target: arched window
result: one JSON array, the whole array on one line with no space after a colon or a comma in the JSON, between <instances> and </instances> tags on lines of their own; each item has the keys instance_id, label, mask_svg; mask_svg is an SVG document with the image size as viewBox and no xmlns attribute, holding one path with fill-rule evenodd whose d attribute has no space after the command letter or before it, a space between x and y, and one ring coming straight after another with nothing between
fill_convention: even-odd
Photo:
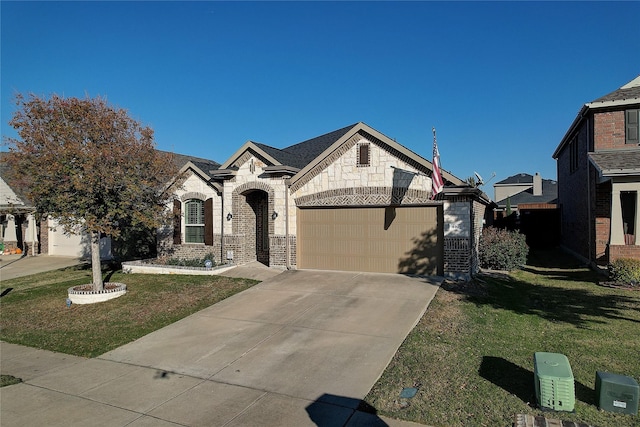
<instances>
[{"instance_id":1,"label":"arched window","mask_svg":"<svg viewBox=\"0 0 640 427\"><path fill-rule=\"evenodd\" d=\"M205 233L205 224L204 201L196 199L190 199L185 202L185 213L184 217L185 221L185 243L205 243L204 235Z\"/></svg>"}]
</instances>

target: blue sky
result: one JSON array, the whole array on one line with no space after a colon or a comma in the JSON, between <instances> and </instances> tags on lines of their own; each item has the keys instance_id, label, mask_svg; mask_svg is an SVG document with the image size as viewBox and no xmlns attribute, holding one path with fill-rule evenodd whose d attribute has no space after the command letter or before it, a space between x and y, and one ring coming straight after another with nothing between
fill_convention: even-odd
<instances>
[{"instance_id":1,"label":"blue sky","mask_svg":"<svg viewBox=\"0 0 640 427\"><path fill-rule=\"evenodd\" d=\"M280 148L362 121L426 158L431 160L432 126L436 127L442 167L463 179L478 171L487 181L494 171L497 176L484 190L493 197L492 184L518 172L541 173L544 178L556 179L556 167L551 155L582 105L618 88L640 74L640 2L104 2L1 2L1 88L2 136L16 136L7 123L14 109L12 100L15 93L104 96L113 104L128 110L131 116L154 128L158 148L225 162L247 139Z\"/></svg>"}]
</instances>

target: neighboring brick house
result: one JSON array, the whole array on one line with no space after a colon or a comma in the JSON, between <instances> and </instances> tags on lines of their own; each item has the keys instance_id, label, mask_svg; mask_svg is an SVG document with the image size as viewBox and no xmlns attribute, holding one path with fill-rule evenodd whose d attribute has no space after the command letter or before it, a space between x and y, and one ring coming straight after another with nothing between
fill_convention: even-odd
<instances>
[{"instance_id":1,"label":"neighboring brick house","mask_svg":"<svg viewBox=\"0 0 640 427\"><path fill-rule=\"evenodd\" d=\"M557 162L559 204L561 209L562 245L577 256L593 265L605 266L617 258L640 258L640 239L638 235L640 204L640 144L639 140L640 75L619 89L584 105L552 156Z\"/></svg>"},{"instance_id":2,"label":"neighboring brick house","mask_svg":"<svg viewBox=\"0 0 640 427\"><path fill-rule=\"evenodd\" d=\"M158 255L194 258L210 254L218 262L230 261L241 264L256 260L271 266L306 269L319 269L448 275L468 277L478 271L477 248L485 207L491 201L480 190L464 185L460 179L443 170L445 189L433 200L431 196L432 163L363 123L358 123L282 149L248 141L218 168L205 168L189 162L182 170L186 178L173 203L174 225L160 230Z\"/></svg>"}]
</instances>

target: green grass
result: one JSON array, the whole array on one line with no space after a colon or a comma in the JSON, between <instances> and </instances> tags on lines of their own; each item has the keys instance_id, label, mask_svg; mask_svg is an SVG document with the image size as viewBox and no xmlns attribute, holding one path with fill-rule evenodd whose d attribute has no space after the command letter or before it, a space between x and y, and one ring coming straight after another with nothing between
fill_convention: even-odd
<instances>
[{"instance_id":1,"label":"green grass","mask_svg":"<svg viewBox=\"0 0 640 427\"><path fill-rule=\"evenodd\" d=\"M94 357L125 344L176 321L252 286L259 282L248 279L239 279L216 276L159 275L125 274L119 271L107 271L106 281L127 284L127 293L119 298L96 304L66 306L67 290L70 286L91 283L91 271L86 266L66 269L2 281L0 293L5 293L0 300L0 340L48 350L86 357Z\"/></svg>"},{"instance_id":2,"label":"green grass","mask_svg":"<svg viewBox=\"0 0 640 427\"><path fill-rule=\"evenodd\" d=\"M23 381L19 378L14 377L10 375L6 375L2 374L1 376L0 374L0 388L3 387L20 383Z\"/></svg>"},{"instance_id":3,"label":"green grass","mask_svg":"<svg viewBox=\"0 0 640 427\"><path fill-rule=\"evenodd\" d=\"M599 370L630 376L640 382L640 291L599 286L601 277L557 251L532 253L526 268L509 274L484 275L471 284L444 283L418 325L409 335L378 382L374 386L365 401L381 414L434 426L511 426L517 413L531 414L605 427L640 426L639 417L597 410L595 393L595 372ZM533 378L533 354L536 350L565 354L569 359L575 379L576 404L575 413L547 411L543 412L536 408ZM398 396L404 387L418 387L418 393L413 399L402 399Z\"/></svg>"}]
</instances>

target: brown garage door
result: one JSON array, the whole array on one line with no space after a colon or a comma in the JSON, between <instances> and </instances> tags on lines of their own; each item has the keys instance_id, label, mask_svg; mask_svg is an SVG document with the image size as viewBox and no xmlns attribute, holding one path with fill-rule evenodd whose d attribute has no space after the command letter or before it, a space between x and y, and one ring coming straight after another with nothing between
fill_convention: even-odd
<instances>
[{"instance_id":1,"label":"brown garage door","mask_svg":"<svg viewBox=\"0 0 640 427\"><path fill-rule=\"evenodd\" d=\"M442 225L442 214L441 207L431 206L417 207L333 208L299 208L297 214L297 264L298 268L436 275L442 275L443 266Z\"/></svg>"}]
</instances>

